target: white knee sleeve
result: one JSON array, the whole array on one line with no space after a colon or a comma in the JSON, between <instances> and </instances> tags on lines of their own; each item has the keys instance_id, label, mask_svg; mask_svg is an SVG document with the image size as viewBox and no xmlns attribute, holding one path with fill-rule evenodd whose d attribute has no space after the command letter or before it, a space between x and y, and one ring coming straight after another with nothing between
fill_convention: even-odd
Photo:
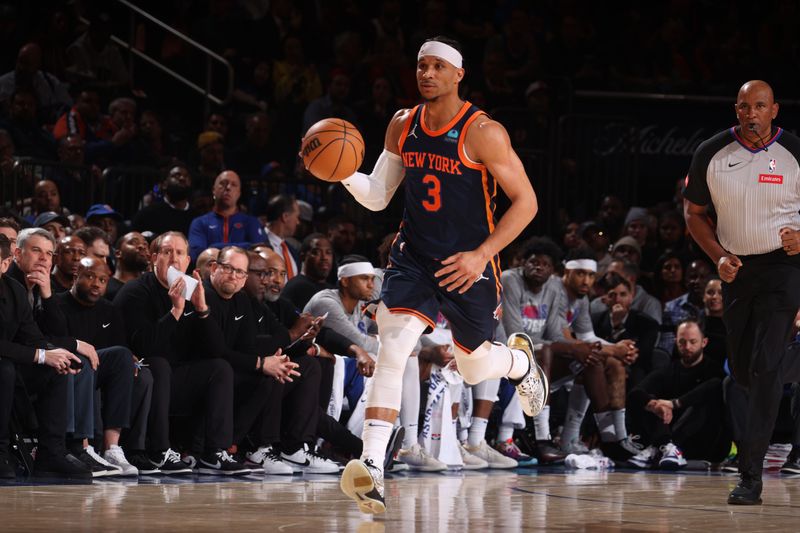
<instances>
[{"instance_id":1,"label":"white knee sleeve","mask_svg":"<svg viewBox=\"0 0 800 533\"><path fill-rule=\"evenodd\" d=\"M474 400L481 400L493 402L497 402L498 398L497 393L499 389L499 379L486 379L472 386L472 394Z\"/></svg>"},{"instance_id":2,"label":"white knee sleeve","mask_svg":"<svg viewBox=\"0 0 800 533\"><path fill-rule=\"evenodd\" d=\"M471 353L467 353L456 345L454 352L459 371L466 383L473 385L488 379L497 379L509 375L513 362L513 355L510 349L506 346L486 341Z\"/></svg>"},{"instance_id":3,"label":"white knee sleeve","mask_svg":"<svg viewBox=\"0 0 800 533\"><path fill-rule=\"evenodd\" d=\"M366 408L386 408L399 411L401 406L403 375L407 360L415 347L420 336L428 325L414 315L391 313L381 301L376 314L376 319L378 326L380 343L375 372L372 378L374 382L369 392L366 404Z\"/></svg>"}]
</instances>

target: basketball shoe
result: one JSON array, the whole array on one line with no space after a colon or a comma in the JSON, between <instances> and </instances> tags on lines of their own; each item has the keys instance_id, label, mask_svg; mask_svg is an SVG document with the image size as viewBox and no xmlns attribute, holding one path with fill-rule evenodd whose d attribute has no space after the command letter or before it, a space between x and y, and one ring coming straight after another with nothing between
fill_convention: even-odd
<instances>
[{"instance_id":1,"label":"basketball shoe","mask_svg":"<svg viewBox=\"0 0 800 533\"><path fill-rule=\"evenodd\" d=\"M514 333L509 336L507 344L509 348L523 351L528 357L530 366L527 374L519 380L508 380L516 387L522 408L526 415L533 417L540 413L547 401L549 393L549 384L543 371L536 361L533 349L533 344L529 336L523 333Z\"/></svg>"}]
</instances>

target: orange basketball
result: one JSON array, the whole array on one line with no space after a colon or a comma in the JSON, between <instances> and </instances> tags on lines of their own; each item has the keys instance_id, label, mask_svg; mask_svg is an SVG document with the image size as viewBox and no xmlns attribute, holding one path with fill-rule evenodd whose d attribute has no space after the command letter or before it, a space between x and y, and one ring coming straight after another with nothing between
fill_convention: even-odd
<instances>
[{"instance_id":1,"label":"orange basketball","mask_svg":"<svg viewBox=\"0 0 800 533\"><path fill-rule=\"evenodd\" d=\"M339 118L330 118L321 120L309 128L303 140L301 152L305 168L318 179L331 182L338 182L350 176L356 172L363 161L365 144L360 133L351 123Z\"/></svg>"}]
</instances>

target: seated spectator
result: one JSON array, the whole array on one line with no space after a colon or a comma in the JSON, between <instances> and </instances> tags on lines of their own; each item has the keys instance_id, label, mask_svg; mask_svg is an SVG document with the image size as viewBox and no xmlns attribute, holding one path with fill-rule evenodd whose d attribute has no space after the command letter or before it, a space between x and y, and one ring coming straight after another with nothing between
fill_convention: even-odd
<instances>
[{"instance_id":1,"label":"seated spectator","mask_svg":"<svg viewBox=\"0 0 800 533\"><path fill-rule=\"evenodd\" d=\"M354 253L357 235L355 223L347 217L342 216L332 218L328 223L327 236L331 243L333 250L333 267L327 281L332 284L337 284L337 270L341 263L342 259L346 256Z\"/></svg>"},{"instance_id":2,"label":"seated spectator","mask_svg":"<svg viewBox=\"0 0 800 533\"><path fill-rule=\"evenodd\" d=\"M91 227L97 227L103 230L107 235L110 243L115 243L117 239L118 235L119 224L123 222L123 217L108 204L93 204L88 210L85 217L86 224Z\"/></svg>"},{"instance_id":3,"label":"seated spectator","mask_svg":"<svg viewBox=\"0 0 800 533\"><path fill-rule=\"evenodd\" d=\"M102 151L96 150L91 154L91 161L96 162L103 167L113 165L124 165L155 166L159 162L145 140L140 134L136 123L137 105L135 99L124 97L119 97L110 102L108 110L110 118L114 128L114 133L110 143L105 145Z\"/></svg>"},{"instance_id":4,"label":"seated spectator","mask_svg":"<svg viewBox=\"0 0 800 533\"><path fill-rule=\"evenodd\" d=\"M624 236L618 240L611 248L611 254L613 259L618 259L632 263L638 266L641 264L642 250L636 239L630 236Z\"/></svg>"},{"instance_id":5,"label":"seated spectator","mask_svg":"<svg viewBox=\"0 0 800 533\"><path fill-rule=\"evenodd\" d=\"M33 226L42 228L50 232L56 240L59 240L67 235L67 228L69 228L69 222L66 217L55 212L44 212L38 215L34 221Z\"/></svg>"},{"instance_id":6,"label":"seated spectator","mask_svg":"<svg viewBox=\"0 0 800 533\"><path fill-rule=\"evenodd\" d=\"M93 476L115 475L119 470L108 464L90 447L87 439L94 437L94 388L96 373L99 362L94 346L86 341L68 336L65 319L57 303L51 283L51 273L55 240L49 232L40 228L27 228L19 233L14 260L7 274L28 290L28 303L31 309L33 318L48 341L79 356L83 369L68 385L72 390L67 426L69 451L91 469Z\"/></svg>"},{"instance_id":7,"label":"seated spectator","mask_svg":"<svg viewBox=\"0 0 800 533\"><path fill-rule=\"evenodd\" d=\"M594 417L599 431L603 453L615 460L623 460L638 453L639 449L629 436L625 424L625 393L626 367L634 363L639 355L634 341L624 339L611 343L597 336L592 325L589 309L588 294L594 282L596 267L591 249L583 248L574 251L568 258L563 276L558 282L557 287L566 303L560 310L561 329L569 328L571 334L579 341L591 344L589 349L585 346L568 346L566 353L573 356L577 364L568 363L569 370L574 374L581 373L586 392L595 410ZM567 443L578 440L578 433L583 413L569 412L562 436Z\"/></svg>"},{"instance_id":8,"label":"seated spectator","mask_svg":"<svg viewBox=\"0 0 800 533\"><path fill-rule=\"evenodd\" d=\"M299 256L301 263L301 272L296 276L288 281L283 291L283 297L287 299L294 304L296 308L303 309L312 296L323 289L330 289L334 287L326 281L332 268L333 251L329 240L323 235L319 233L312 233L305 238L299 252Z\"/></svg>"},{"instance_id":9,"label":"seated spectator","mask_svg":"<svg viewBox=\"0 0 800 533\"><path fill-rule=\"evenodd\" d=\"M58 160L61 165L51 176L58 186L65 203L75 210L85 212L93 197L99 197L101 193L102 171L97 165L85 166L86 142L77 135L70 134L58 140Z\"/></svg>"},{"instance_id":10,"label":"seated spectator","mask_svg":"<svg viewBox=\"0 0 800 533\"><path fill-rule=\"evenodd\" d=\"M658 248L661 253L684 253L686 249L685 234L686 236L686 225L683 214L675 210L668 210L661 214L659 219L658 234Z\"/></svg>"},{"instance_id":11,"label":"seated spectator","mask_svg":"<svg viewBox=\"0 0 800 533\"><path fill-rule=\"evenodd\" d=\"M149 251L148 242L142 234L137 232L130 232L120 238L116 246L115 257L116 269L113 276L108 281L106 290L104 295L107 300L113 301L119 291L125 283L138 278L149 269Z\"/></svg>"},{"instance_id":12,"label":"seated spectator","mask_svg":"<svg viewBox=\"0 0 800 533\"><path fill-rule=\"evenodd\" d=\"M172 166L169 171L167 177L158 185L163 194L163 199L152 203L135 214L132 221L132 229L141 232L149 231L155 235L159 235L167 231L179 231L188 235L194 215L190 207L189 201L192 190L192 178L187 168L181 164Z\"/></svg>"},{"instance_id":13,"label":"seated spectator","mask_svg":"<svg viewBox=\"0 0 800 533\"><path fill-rule=\"evenodd\" d=\"M704 312L702 326L704 336L709 340L704 352L706 358L724 368L727 360L727 333L722 319L723 311L722 284L721 280L715 278L708 281L705 287L703 297Z\"/></svg>"},{"instance_id":14,"label":"seated spectator","mask_svg":"<svg viewBox=\"0 0 800 533\"><path fill-rule=\"evenodd\" d=\"M580 232L580 224L574 220L567 223L563 228L562 243L561 241L562 247L565 251L567 253L579 247L587 245L583 241Z\"/></svg>"},{"instance_id":15,"label":"seated spectator","mask_svg":"<svg viewBox=\"0 0 800 533\"><path fill-rule=\"evenodd\" d=\"M602 198L596 218L601 225L609 231L609 237L616 240L622 236L620 235L627 210L624 204L620 198L614 195L607 195Z\"/></svg>"},{"instance_id":16,"label":"seated spectator","mask_svg":"<svg viewBox=\"0 0 800 533\"><path fill-rule=\"evenodd\" d=\"M249 262L247 251L237 247L225 247L220 253L206 286L209 306L212 310L209 322L213 350L229 361L234 369L234 445L242 445L243 438L257 426L254 454L249 455L250 461L263 468L265 473L290 474L294 471L313 473L339 473L338 465L317 455L314 451L319 411L320 368L316 360L306 356L291 359L278 348L273 352L265 352L257 347L256 336L257 320L247 294L242 291L248 276ZM281 413L284 409L293 416L282 421Z\"/></svg>"},{"instance_id":17,"label":"seated spectator","mask_svg":"<svg viewBox=\"0 0 800 533\"><path fill-rule=\"evenodd\" d=\"M210 277L210 273L212 266L216 263L220 250L219 248L210 247L200 253L196 261L195 269L199 272L202 280L207 281Z\"/></svg>"},{"instance_id":18,"label":"seated spectator","mask_svg":"<svg viewBox=\"0 0 800 533\"><path fill-rule=\"evenodd\" d=\"M647 209L640 207L631 207L626 215L623 227L623 236L630 236L635 239L641 250L641 261L639 265L642 270L646 272L652 272L659 253L655 241L654 227Z\"/></svg>"},{"instance_id":19,"label":"seated spectator","mask_svg":"<svg viewBox=\"0 0 800 533\"><path fill-rule=\"evenodd\" d=\"M266 113L261 112L250 115L247 119L245 125L245 140L239 147L231 152L229 165L243 175L249 178L258 178L265 175L269 172L269 167L273 167L278 165L270 140L270 119Z\"/></svg>"},{"instance_id":20,"label":"seated spectator","mask_svg":"<svg viewBox=\"0 0 800 533\"><path fill-rule=\"evenodd\" d=\"M245 288L257 317L258 342L263 345L265 338L269 337L265 350L294 345L288 352L289 357L305 357L309 350L316 355L322 374L320 384L317 434L343 453L355 457L361 455L362 441L351 433L327 412L331 396L333 377L333 362L331 354L339 354L354 357L361 375L372 375L374 363L368 354L356 344L324 325L323 320L308 313L299 314L296 308L281 295L285 282L285 267L282 259L269 248L261 255L248 251L250 263Z\"/></svg>"},{"instance_id":21,"label":"seated spectator","mask_svg":"<svg viewBox=\"0 0 800 533\"><path fill-rule=\"evenodd\" d=\"M623 339L630 339L635 343L639 353L638 358L629 367L628 386L634 386L653 370L652 353L659 334L659 324L650 316L645 313L634 308L633 286L629 279L615 272L608 272L604 278L607 287L607 291L604 297L606 309L592 318L593 326L597 336L610 342L617 342Z\"/></svg>"},{"instance_id":22,"label":"seated spectator","mask_svg":"<svg viewBox=\"0 0 800 533\"><path fill-rule=\"evenodd\" d=\"M12 218L4 217L0 217L0 234L5 235L8 240L11 247L12 261L17 247L17 240L18 234L21 228L18 222Z\"/></svg>"},{"instance_id":23,"label":"seated spectator","mask_svg":"<svg viewBox=\"0 0 800 533\"><path fill-rule=\"evenodd\" d=\"M299 273L297 253L285 240L292 237L295 233L299 224L300 209L297 200L291 195L279 194L269 200L266 213L266 240L275 252L282 256L286 265L287 277L290 281Z\"/></svg>"},{"instance_id":24,"label":"seated spectator","mask_svg":"<svg viewBox=\"0 0 800 533\"><path fill-rule=\"evenodd\" d=\"M265 241L264 232L257 218L238 211L238 202L241 195L241 181L237 173L230 171L224 171L218 175L214 183L214 208L212 212L198 217L193 220L190 226L189 238L191 258L196 260L200 252L210 247L222 248L227 245L236 246L246 248L251 244Z\"/></svg>"},{"instance_id":25,"label":"seated spectator","mask_svg":"<svg viewBox=\"0 0 800 533\"><path fill-rule=\"evenodd\" d=\"M304 112L302 132L306 132L311 126L322 119L334 117L342 119L354 124L358 121L356 114L350 106L346 103L349 96L351 83L350 76L342 69L334 69L331 73L327 92L322 96L310 102Z\"/></svg>"},{"instance_id":26,"label":"seated spectator","mask_svg":"<svg viewBox=\"0 0 800 533\"><path fill-rule=\"evenodd\" d=\"M223 139L228 136L228 120L225 114L220 112L211 112L208 116L205 124L204 131L209 132L215 132L222 136Z\"/></svg>"},{"instance_id":27,"label":"seated spectator","mask_svg":"<svg viewBox=\"0 0 800 533\"><path fill-rule=\"evenodd\" d=\"M609 252L609 237L606 231L594 221L582 223L579 234L588 247L595 251L595 259L598 265L598 275L604 274L608 266L612 260L611 254Z\"/></svg>"},{"instance_id":28,"label":"seated spectator","mask_svg":"<svg viewBox=\"0 0 800 533\"><path fill-rule=\"evenodd\" d=\"M677 325L686 320L702 320L704 315L703 296L707 284L712 275L712 268L706 260L698 259L690 263L685 273L685 284L687 288L687 292L675 299L665 303L660 337L657 346L671 355L675 344L675 329Z\"/></svg>"},{"instance_id":29,"label":"seated spectator","mask_svg":"<svg viewBox=\"0 0 800 533\"><path fill-rule=\"evenodd\" d=\"M192 174L192 179L197 189L204 190L211 190L216 178L226 167L224 160L225 149L224 144L224 137L219 133L215 131L205 131L198 136L197 144L197 148L199 156L198 165Z\"/></svg>"},{"instance_id":30,"label":"seated spectator","mask_svg":"<svg viewBox=\"0 0 800 533\"><path fill-rule=\"evenodd\" d=\"M684 262L681 256L674 252L669 252L662 255L657 262L654 274L654 296L658 298L663 305L687 292L684 283Z\"/></svg>"},{"instance_id":31,"label":"seated spectator","mask_svg":"<svg viewBox=\"0 0 800 533\"><path fill-rule=\"evenodd\" d=\"M215 475L228 475L242 473L247 469L225 451L232 445L233 417L233 372L229 363L218 356L207 357L208 326L203 322L210 316L203 285L199 283L188 300L184 296L185 282L182 277L170 284L166 275L170 265L183 274L189 265L188 242L181 233L169 232L156 238L153 244L152 270L125 284L113 302L122 312L126 327L127 345L137 357L148 360L153 378L152 404L148 422L148 456L153 466L165 474L191 472L191 467L170 447L169 415L192 415L192 425L198 428L198 436L203 435L203 449L197 459L197 472ZM194 278L200 280L196 272Z\"/></svg>"},{"instance_id":32,"label":"seated spectator","mask_svg":"<svg viewBox=\"0 0 800 533\"><path fill-rule=\"evenodd\" d=\"M72 366L81 362L72 352L59 348L45 350L46 341L33 318L24 289L20 284L4 275L12 261L10 241L3 233L0 237L0 291L3 295L0 306L4 327L0 329L0 341L4 355L0 360L0 448L0 478L12 480L17 472L9 457L10 443L10 420L14 403L17 375L21 375L28 393L34 395L38 428L36 432L38 439L33 475L39 477L52 477L91 480L92 474L88 467L66 451L65 444L65 431L67 427L67 403L68 385L67 376L80 372Z\"/></svg>"},{"instance_id":33,"label":"seated spectator","mask_svg":"<svg viewBox=\"0 0 800 533\"><path fill-rule=\"evenodd\" d=\"M56 144L51 134L42 128L37 116L38 104L36 97L32 89L18 87L11 96L9 103L9 111L8 118L0 122L0 126L6 130L13 140L17 156L24 156L51 161L56 160Z\"/></svg>"},{"instance_id":34,"label":"seated spectator","mask_svg":"<svg viewBox=\"0 0 800 533\"><path fill-rule=\"evenodd\" d=\"M54 256L54 266L51 277L51 286L53 291L58 294L69 291L72 286L82 259L86 257L86 246L82 240L75 236L67 236L58 240Z\"/></svg>"},{"instance_id":35,"label":"seated spectator","mask_svg":"<svg viewBox=\"0 0 800 533\"><path fill-rule=\"evenodd\" d=\"M660 324L662 319L662 308L660 302L646 291L642 286L637 283L639 279L640 271L638 267L633 263L617 259L615 259L608 264L607 273L615 273L626 279L633 288L633 300L630 307L648 316ZM599 297L592 300L590 308L593 319L609 309L603 297Z\"/></svg>"},{"instance_id":36,"label":"seated spectator","mask_svg":"<svg viewBox=\"0 0 800 533\"><path fill-rule=\"evenodd\" d=\"M633 425L641 432L646 447L628 461L641 468L659 468L673 470L685 467L687 458L718 462L727 455L731 441L723 422L722 372L718 365L704 357L704 351L707 341L698 323L692 319L679 324L676 335L680 358L675 360L667 367L653 371L642 380L629 394L628 404Z\"/></svg>"},{"instance_id":37,"label":"seated spectator","mask_svg":"<svg viewBox=\"0 0 800 533\"><path fill-rule=\"evenodd\" d=\"M112 141L116 129L110 117L101 113L100 96L97 88L85 86L79 89L76 96L75 103L70 110L61 115L55 124L52 132L57 141L72 135L77 136L86 142L89 147L100 141Z\"/></svg>"},{"instance_id":38,"label":"seated spectator","mask_svg":"<svg viewBox=\"0 0 800 533\"><path fill-rule=\"evenodd\" d=\"M70 214L69 210L61 205L61 197L59 189L57 185L53 180L46 179L35 182L32 199L31 208L23 210L23 216L26 222L33 224L38 216L42 213L49 212L55 212L66 217ZM69 227L69 224L64 225Z\"/></svg>"},{"instance_id":39,"label":"seated spectator","mask_svg":"<svg viewBox=\"0 0 800 533\"><path fill-rule=\"evenodd\" d=\"M116 90L128 86L129 80L128 70L117 47L111 40L111 16L106 12L92 12L90 16L91 20L88 30L77 39L67 48L68 70L77 80L89 80L98 85L111 90Z\"/></svg>"},{"instance_id":40,"label":"seated spectator","mask_svg":"<svg viewBox=\"0 0 800 533\"><path fill-rule=\"evenodd\" d=\"M83 241L86 247L86 255L92 257L109 262L111 257L111 242L107 233L100 228L95 226L85 226L72 234Z\"/></svg>"},{"instance_id":41,"label":"seated spectator","mask_svg":"<svg viewBox=\"0 0 800 533\"><path fill-rule=\"evenodd\" d=\"M0 76L0 102L6 102L18 87L27 87L31 88L39 104L40 118L47 124L52 124L71 104L71 100L66 83L61 82L57 77L42 70L42 51L39 45L35 43L28 43L20 48L16 61L15 70Z\"/></svg>"},{"instance_id":42,"label":"seated spectator","mask_svg":"<svg viewBox=\"0 0 800 533\"><path fill-rule=\"evenodd\" d=\"M138 361L125 345L125 327L120 311L103 298L111 272L105 262L92 258L83 258L79 263L78 271L70 291L57 295L56 300L66 321L68 336L81 339L95 347L98 360L94 385L101 395L101 422L103 438L102 444L103 458L109 464L118 467L122 476L135 476L139 474L138 468L129 462L120 444L123 430L134 429L126 435L131 445L124 445L138 456L134 463L150 467L143 459L146 424L152 390L152 377L148 368L137 368L133 365Z\"/></svg>"}]
</instances>

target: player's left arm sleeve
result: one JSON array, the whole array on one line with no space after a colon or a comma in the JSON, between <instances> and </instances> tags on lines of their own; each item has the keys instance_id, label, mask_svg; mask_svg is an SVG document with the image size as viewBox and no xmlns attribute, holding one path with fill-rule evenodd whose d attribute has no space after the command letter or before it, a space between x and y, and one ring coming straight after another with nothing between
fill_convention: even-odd
<instances>
[{"instance_id":1,"label":"player's left arm sleeve","mask_svg":"<svg viewBox=\"0 0 800 533\"><path fill-rule=\"evenodd\" d=\"M379 157L371 174L367 175L359 172L341 181L347 191L362 205L371 211L380 211L386 207L402 181L404 174L402 160L399 156L384 149Z\"/></svg>"}]
</instances>

